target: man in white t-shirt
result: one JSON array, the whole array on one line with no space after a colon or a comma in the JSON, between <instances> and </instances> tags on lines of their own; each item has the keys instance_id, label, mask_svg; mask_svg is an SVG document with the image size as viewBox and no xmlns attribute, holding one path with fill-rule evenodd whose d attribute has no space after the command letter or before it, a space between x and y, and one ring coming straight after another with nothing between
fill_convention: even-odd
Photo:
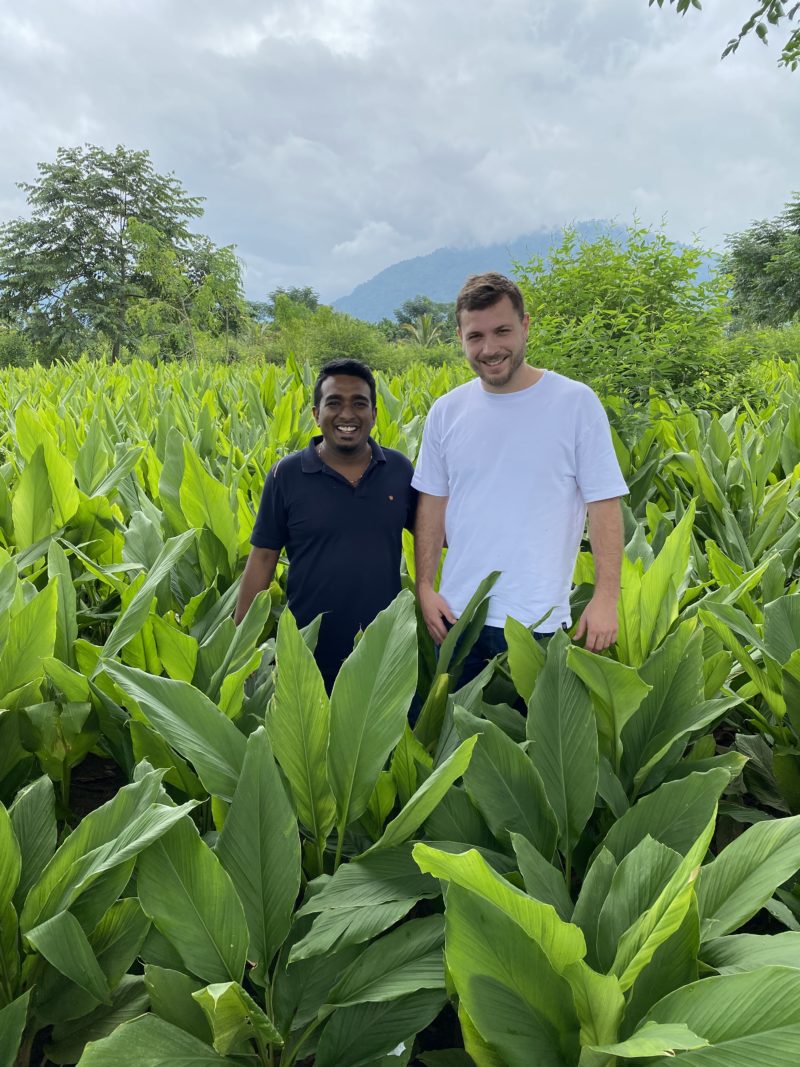
<instances>
[{"instance_id":1,"label":"man in white t-shirt","mask_svg":"<svg viewBox=\"0 0 800 1067\"><path fill-rule=\"evenodd\" d=\"M596 576L594 595L580 617L575 635L590 651L600 651L616 641L620 567L623 543L620 499L628 490L616 459L606 414L596 394L584 384L530 365L525 360L529 321L518 286L503 275L491 273L468 278L456 301L456 316L462 348L477 378L438 399L430 409L412 485L419 491L415 536L417 590L424 619L433 639L440 644L483 578L494 569L502 572L492 591L487 623L461 676L464 681L505 646L502 630L509 615L529 627L539 623L537 637L571 624L569 598L572 576L587 516ZM438 594L433 582L445 540L448 547Z\"/></svg>"}]
</instances>

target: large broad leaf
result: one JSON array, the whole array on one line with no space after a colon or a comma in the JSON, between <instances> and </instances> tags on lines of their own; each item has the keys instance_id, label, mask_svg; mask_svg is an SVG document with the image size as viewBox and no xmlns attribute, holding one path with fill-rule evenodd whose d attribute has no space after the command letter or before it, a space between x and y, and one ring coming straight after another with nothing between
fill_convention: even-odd
<instances>
[{"instance_id":1,"label":"large broad leaf","mask_svg":"<svg viewBox=\"0 0 800 1067\"><path fill-rule=\"evenodd\" d=\"M770 655L781 665L787 663L794 652L800 648L800 593L781 597L767 605L764 610L764 644Z\"/></svg>"},{"instance_id":2,"label":"large broad leaf","mask_svg":"<svg viewBox=\"0 0 800 1067\"><path fill-rule=\"evenodd\" d=\"M195 1037L155 1016L148 1014L117 1028L110 1036L87 1045L78 1067L164 1067L168 1064L183 1067L236 1067L237 1061L220 1055Z\"/></svg>"},{"instance_id":3,"label":"large broad leaf","mask_svg":"<svg viewBox=\"0 0 800 1067\"><path fill-rule=\"evenodd\" d=\"M752 917L772 896L776 888L800 868L800 815L790 818L761 822L750 827L723 850L715 860L702 869L698 887L698 902L701 920L701 936L703 941L730 933Z\"/></svg>"},{"instance_id":4,"label":"large broad leaf","mask_svg":"<svg viewBox=\"0 0 800 1067\"><path fill-rule=\"evenodd\" d=\"M561 921L553 907L535 900L514 887L488 865L475 849L462 854L452 855L423 844L416 844L412 853L421 870L450 882L450 892L453 885L457 885L482 898L504 913L529 937L539 945L556 971L560 973L569 965L583 959L586 949L583 934L577 926Z\"/></svg>"},{"instance_id":5,"label":"large broad leaf","mask_svg":"<svg viewBox=\"0 0 800 1067\"><path fill-rule=\"evenodd\" d=\"M505 621L504 634L508 648L508 663L515 688L527 706L531 698L538 676L545 663L545 652L528 627L510 617Z\"/></svg>"},{"instance_id":6,"label":"large broad leaf","mask_svg":"<svg viewBox=\"0 0 800 1067\"><path fill-rule=\"evenodd\" d=\"M83 930L76 918L65 910L27 933L27 939L36 951L66 977L97 1000L107 1004L112 1000L107 980Z\"/></svg>"},{"instance_id":7,"label":"large broad leaf","mask_svg":"<svg viewBox=\"0 0 800 1067\"><path fill-rule=\"evenodd\" d=\"M317 916L309 933L292 947L289 957L290 962L323 954L335 947L362 943L380 933L403 917L418 900L440 896L439 884L427 875L421 874L411 855L410 847L376 850L353 862L340 866L321 891L310 897L298 912L299 916L311 914Z\"/></svg>"},{"instance_id":8,"label":"large broad leaf","mask_svg":"<svg viewBox=\"0 0 800 1067\"><path fill-rule=\"evenodd\" d=\"M681 520L667 538L655 560L642 577L640 606L641 616L640 636L643 659L664 640L678 614L678 591L684 580L688 567L696 504L691 500ZM635 661L631 661L633 666L639 666Z\"/></svg>"},{"instance_id":9,"label":"large broad leaf","mask_svg":"<svg viewBox=\"0 0 800 1067\"><path fill-rule=\"evenodd\" d=\"M5 707L16 706L13 694L29 684L39 682L44 676L44 660L52 656L56 637L56 623L58 600L58 579L49 582L47 586L10 618L6 640L0 660L0 704Z\"/></svg>"},{"instance_id":10,"label":"large broad leaf","mask_svg":"<svg viewBox=\"0 0 800 1067\"><path fill-rule=\"evenodd\" d=\"M510 1067L530 1067L530 1063L546 1063L560 1066L577 1062L579 1047L579 1024L569 984L557 971L536 940L524 934L513 920L482 897L452 883L447 894L446 919L446 952L449 972L462 1003L483 1039L501 1054L502 1062Z\"/></svg>"},{"instance_id":11,"label":"large broad leaf","mask_svg":"<svg viewBox=\"0 0 800 1067\"><path fill-rule=\"evenodd\" d=\"M411 1039L434 1019L446 1002L446 994L431 990L421 990L391 1001L361 1004L337 1010L327 1024L321 1035L314 1060L315 1067L353 1067L370 1064Z\"/></svg>"},{"instance_id":12,"label":"large broad leaf","mask_svg":"<svg viewBox=\"0 0 800 1067\"><path fill-rule=\"evenodd\" d=\"M416 622L413 595L406 589L367 628L353 653L345 661L335 681L331 699L330 737L327 759L328 776L336 802L336 823L341 838L345 827L365 811L380 772L390 753L402 736L408 709L416 687L417 665Z\"/></svg>"},{"instance_id":13,"label":"large broad leaf","mask_svg":"<svg viewBox=\"0 0 800 1067\"><path fill-rule=\"evenodd\" d=\"M589 695L582 683L567 665L567 651L571 644L565 632L559 630L549 642L546 663L539 677L529 707L526 736L533 742L530 757L543 782L548 801L556 816L559 830L559 846L564 855L570 856L593 810L597 791L599 759L597 729Z\"/></svg>"},{"instance_id":14,"label":"large broad leaf","mask_svg":"<svg viewBox=\"0 0 800 1067\"><path fill-rule=\"evenodd\" d=\"M52 780L44 775L19 792L9 812L15 836L19 846L22 864L20 880L15 895L16 906L21 907L31 886L38 880L55 851L57 839L57 828L55 814L55 799ZM3 849L4 865L11 854Z\"/></svg>"},{"instance_id":15,"label":"large broad leaf","mask_svg":"<svg viewBox=\"0 0 800 1067\"><path fill-rule=\"evenodd\" d=\"M123 691L133 698L152 726L183 756L192 763L205 787L214 795L230 800L234 794L244 760L246 739L233 723L202 693L187 683L154 677L140 670L114 663L105 663L106 672Z\"/></svg>"},{"instance_id":16,"label":"large broad leaf","mask_svg":"<svg viewBox=\"0 0 800 1067\"><path fill-rule=\"evenodd\" d=\"M54 516L54 505L43 447L40 445L25 466L21 474L13 496L12 507L14 534L14 542L18 550L37 544L59 527Z\"/></svg>"},{"instance_id":17,"label":"large broad leaf","mask_svg":"<svg viewBox=\"0 0 800 1067\"><path fill-rule=\"evenodd\" d=\"M718 768L704 773L693 773L678 781L665 783L652 793L642 798L612 826L603 843L619 863L647 834L682 855L686 853L704 830L716 808L717 801L730 780L729 772Z\"/></svg>"},{"instance_id":18,"label":"large broad leaf","mask_svg":"<svg viewBox=\"0 0 800 1067\"><path fill-rule=\"evenodd\" d=\"M791 931L773 935L759 934L746 934L726 936L707 941L702 947L702 961L722 974L729 974L752 970L769 965L777 965L800 968L800 932Z\"/></svg>"},{"instance_id":19,"label":"large broad leaf","mask_svg":"<svg viewBox=\"0 0 800 1067\"><path fill-rule=\"evenodd\" d=\"M204 987L202 982L180 971L147 963L144 968L144 982L150 1002L150 1010L165 1021L193 1035L209 1045L212 1039L211 1031L206 1018L201 1008L191 995Z\"/></svg>"},{"instance_id":20,"label":"large broad leaf","mask_svg":"<svg viewBox=\"0 0 800 1067\"><path fill-rule=\"evenodd\" d=\"M708 1042L691 1031L683 1023L660 1024L648 1021L632 1038L622 1042L593 1046L591 1050L610 1056L618 1056L624 1058L652 1057L662 1055L672 1056L676 1051L696 1049L708 1046Z\"/></svg>"},{"instance_id":21,"label":"large broad leaf","mask_svg":"<svg viewBox=\"0 0 800 1067\"><path fill-rule=\"evenodd\" d=\"M155 803L160 788L161 772L150 772L136 782L124 787L108 802L86 816L60 846L28 894L20 919L20 926L24 932L69 908L74 910L81 897L110 871L120 868L125 881L115 890L113 882L106 884L111 897L105 902L102 894L93 900L91 912L100 911L89 928L93 927L122 890L130 875L125 869L139 853L190 811L194 804L172 807Z\"/></svg>"},{"instance_id":22,"label":"large broad leaf","mask_svg":"<svg viewBox=\"0 0 800 1067\"><path fill-rule=\"evenodd\" d=\"M0 1009L0 1067L13 1067L17 1061L17 1056L26 1022L30 990L27 990L24 994Z\"/></svg>"},{"instance_id":23,"label":"large broad leaf","mask_svg":"<svg viewBox=\"0 0 800 1067\"><path fill-rule=\"evenodd\" d=\"M480 719L461 708L455 708L454 718L460 737L479 734L478 743L465 776L465 788L497 839L508 844L511 831L523 835L545 856L552 856L558 836L558 827L554 813L549 804L542 781L530 758L498 727L484 719Z\"/></svg>"},{"instance_id":24,"label":"large broad leaf","mask_svg":"<svg viewBox=\"0 0 800 1067\"><path fill-rule=\"evenodd\" d=\"M260 983L266 983L268 966L288 933L301 879L301 852L296 820L263 728L259 728L249 737L241 776L215 849L218 858L230 876L244 908L250 937L248 959L256 965L251 978Z\"/></svg>"},{"instance_id":25,"label":"large broad leaf","mask_svg":"<svg viewBox=\"0 0 800 1067\"><path fill-rule=\"evenodd\" d=\"M359 1003L391 1000L423 988L444 989L444 967L443 952L444 934L443 919L438 915L405 923L370 945L346 971L328 996L328 1004L333 1007L342 1007Z\"/></svg>"},{"instance_id":26,"label":"large broad leaf","mask_svg":"<svg viewBox=\"0 0 800 1067\"><path fill-rule=\"evenodd\" d=\"M528 894L543 903L552 904L561 919L568 923L572 915L573 905L562 872L545 859L529 840L520 834L512 833L511 838L519 867Z\"/></svg>"},{"instance_id":27,"label":"large broad leaf","mask_svg":"<svg viewBox=\"0 0 800 1067\"><path fill-rule=\"evenodd\" d=\"M657 1063L683 1066L724 1067L757 1064L761 1067L795 1067L800 1056L800 970L778 967L766 967L746 973L707 978L678 990L661 1000L650 1012L642 1028L650 1021L661 1025L682 1024L713 1047L703 1050L681 1052Z\"/></svg>"},{"instance_id":28,"label":"large broad leaf","mask_svg":"<svg viewBox=\"0 0 800 1067\"><path fill-rule=\"evenodd\" d=\"M239 983L230 982L210 985L192 994L194 999L206 1015L212 1031L214 1049L223 1054L240 1051L250 1051L249 1041L254 1038L260 1047L283 1044L281 1036L268 1016Z\"/></svg>"},{"instance_id":29,"label":"large broad leaf","mask_svg":"<svg viewBox=\"0 0 800 1067\"><path fill-rule=\"evenodd\" d=\"M238 537L234 510L231 506L230 490L208 472L189 441L184 441L184 467L180 490L180 504L186 521L193 527L209 529L227 549L228 561L231 567L236 560Z\"/></svg>"},{"instance_id":30,"label":"large broad leaf","mask_svg":"<svg viewBox=\"0 0 800 1067\"><path fill-rule=\"evenodd\" d=\"M623 749L621 735L624 728L637 711L650 690L650 686L641 678L635 669L613 660L573 645L567 650L566 664L577 675L590 691L597 718L597 726L601 751L615 768L619 768Z\"/></svg>"},{"instance_id":31,"label":"large broad leaf","mask_svg":"<svg viewBox=\"0 0 800 1067\"><path fill-rule=\"evenodd\" d=\"M189 971L208 982L240 981L243 974L248 944L248 929L243 909L230 878L188 819L178 824L163 838L141 855L138 866L137 887L142 908L161 932L177 950Z\"/></svg>"},{"instance_id":32,"label":"large broad leaf","mask_svg":"<svg viewBox=\"0 0 800 1067\"><path fill-rule=\"evenodd\" d=\"M320 672L289 611L284 609L279 620L276 648L278 669L275 693L267 715L267 728L274 753L288 781L299 818L321 848L334 822L336 805L327 780L325 767L329 733L329 703Z\"/></svg>"},{"instance_id":33,"label":"large broad leaf","mask_svg":"<svg viewBox=\"0 0 800 1067\"><path fill-rule=\"evenodd\" d=\"M71 667L75 666L73 645L78 635L78 629L76 615L76 596L67 555L57 542L51 542L48 551L48 576L51 580L58 577L58 604L56 622L56 635L54 653L59 660Z\"/></svg>"},{"instance_id":34,"label":"large broad leaf","mask_svg":"<svg viewBox=\"0 0 800 1067\"><path fill-rule=\"evenodd\" d=\"M0 803L0 856L2 856L2 866L0 866L0 913L4 912L13 899L20 879L22 864L20 849L13 828L12 821L5 807Z\"/></svg>"},{"instance_id":35,"label":"large broad leaf","mask_svg":"<svg viewBox=\"0 0 800 1067\"><path fill-rule=\"evenodd\" d=\"M373 847L378 848L392 847L399 845L409 838L426 820L443 798L450 788L468 769L477 738L468 738L457 750L434 770L399 813L386 827L383 834Z\"/></svg>"},{"instance_id":36,"label":"large broad leaf","mask_svg":"<svg viewBox=\"0 0 800 1067\"><path fill-rule=\"evenodd\" d=\"M195 530L189 530L167 541L145 580L127 607L118 617L103 647L97 670L101 669L105 662L118 653L123 646L140 632L150 612L152 602L161 581L172 572L180 559L188 550L195 540Z\"/></svg>"}]
</instances>

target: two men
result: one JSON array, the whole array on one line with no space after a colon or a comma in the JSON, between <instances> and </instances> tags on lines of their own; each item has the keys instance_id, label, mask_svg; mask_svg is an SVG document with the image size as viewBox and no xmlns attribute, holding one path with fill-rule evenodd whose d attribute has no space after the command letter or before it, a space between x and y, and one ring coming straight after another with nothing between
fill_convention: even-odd
<instances>
[{"instance_id":1,"label":"two men","mask_svg":"<svg viewBox=\"0 0 800 1067\"><path fill-rule=\"evenodd\" d=\"M415 533L417 587L423 616L433 639L440 643L484 576L495 569L502 572L492 591L487 624L465 665L461 682L475 676L488 659L505 649L503 630L508 615L546 635L571 622L568 595L588 509L589 533L596 571L595 594L582 614L575 635L591 651L601 651L617 637L617 606L623 537L619 498L628 492L615 455L606 414L597 396L586 385L525 363L529 321L518 286L500 274L490 273L469 278L456 300L456 316L462 348L477 378L436 400L429 413L412 485L420 492ZM433 582L445 537L448 547L439 592L434 591Z\"/></svg>"},{"instance_id":2,"label":"two men","mask_svg":"<svg viewBox=\"0 0 800 1067\"><path fill-rule=\"evenodd\" d=\"M321 432L305 448L278 461L267 476L251 540L253 546L243 574L235 615L238 624L258 592L270 584L283 547L289 560L287 604L301 627L323 612L315 655L329 693L342 662L353 649L355 635L400 593L400 564L403 528L412 526L417 493L411 488L412 464L400 451L382 448L369 436L376 418L376 389L373 374L362 362L342 359L326 363L315 382L313 415Z\"/></svg>"},{"instance_id":3,"label":"two men","mask_svg":"<svg viewBox=\"0 0 800 1067\"><path fill-rule=\"evenodd\" d=\"M570 624L569 591L587 513L596 574L595 594L579 620L576 635L591 651L600 651L616 640L622 529L619 498L628 491L615 457L607 418L598 397L585 385L525 363L529 321L518 286L502 275L491 273L469 278L456 300L456 317L463 350L478 378L438 399L429 412L416 474L403 454L379 447L369 436L376 417L375 383L370 371L356 360L335 361L324 366L314 387L314 415L322 433L304 450L282 459L267 476L237 605L235 620L240 621L258 591L270 583L283 546L289 559L288 605L302 626L324 611L316 657L329 691L357 632L398 594L402 530L415 517L417 590L424 619L433 639L440 644L484 576L495 569L502 573L492 592L487 624L464 667L462 682L477 674L488 659L505 649L503 630L507 616L540 628L538 637ZM448 547L439 593L432 587L445 539Z\"/></svg>"}]
</instances>

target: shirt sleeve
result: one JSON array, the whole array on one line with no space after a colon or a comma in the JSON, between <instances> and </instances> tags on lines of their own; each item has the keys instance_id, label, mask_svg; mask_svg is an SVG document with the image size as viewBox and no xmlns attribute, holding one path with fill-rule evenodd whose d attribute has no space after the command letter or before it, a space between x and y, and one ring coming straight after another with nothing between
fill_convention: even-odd
<instances>
[{"instance_id":1,"label":"shirt sleeve","mask_svg":"<svg viewBox=\"0 0 800 1067\"><path fill-rule=\"evenodd\" d=\"M288 530L285 501L282 484L279 474L280 461L273 466L266 478L256 519L249 542L255 547L279 550L286 545Z\"/></svg>"},{"instance_id":2,"label":"shirt sleeve","mask_svg":"<svg viewBox=\"0 0 800 1067\"><path fill-rule=\"evenodd\" d=\"M429 411L423 433L421 449L412 481L412 486L420 492L435 496L449 496L449 484L446 461L443 453L441 432L440 407L436 402Z\"/></svg>"},{"instance_id":3,"label":"shirt sleeve","mask_svg":"<svg viewBox=\"0 0 800 1067\"><path fill-rule=\"evenodd\" d=\"M578 486L586 503L624 496L629 492L621 470L615 452L608 418L602 404L595 394L591 393L587 409L578 427L576 447L576 477Z\"/></svg>"}]
</instances>

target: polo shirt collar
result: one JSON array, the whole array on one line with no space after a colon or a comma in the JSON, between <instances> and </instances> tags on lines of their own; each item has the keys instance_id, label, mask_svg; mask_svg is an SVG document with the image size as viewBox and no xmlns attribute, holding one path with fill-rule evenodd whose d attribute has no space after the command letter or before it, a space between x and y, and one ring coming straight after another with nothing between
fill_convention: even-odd
<instances>
[{"instance_id":1,"label":"polo shirt collar","mask_svg":"<svg viewBox=\"0 0 800 1067\"><path fill-rule=\"evenodd\" d=\"M317 446L322 440L322 435L316 435L310 441L306 447L301 453L301 468L304 473L316 473L322 471L324 464L317 452ZM378 463L386 463L386 457L380 445L369 436L368 440L372 451L372 459Z\"/></svg>"}]
</instances>

